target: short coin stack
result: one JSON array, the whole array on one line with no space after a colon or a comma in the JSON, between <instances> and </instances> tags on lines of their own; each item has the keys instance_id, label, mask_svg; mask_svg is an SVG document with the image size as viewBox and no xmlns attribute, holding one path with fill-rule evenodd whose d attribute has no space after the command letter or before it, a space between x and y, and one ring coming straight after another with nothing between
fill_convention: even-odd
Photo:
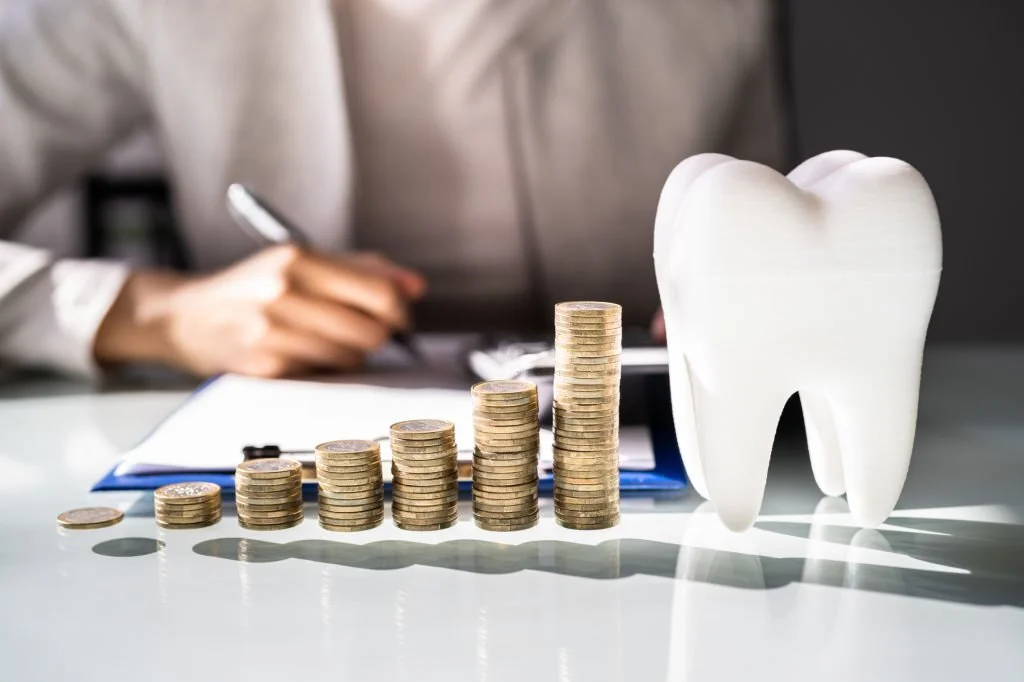
<instances>
[{"instance_id":1,"label":"short coin stack","mask_svg":"<svg viewBox=\"0 0 1024 682\"><path fill-rule=\"evenodd\" d=\"M373 441L359 440L340 440L319 444L316 448L316 465L319 495L319 524L326 530L345 532L368 530L381 525L383 517L383 482L379 444Z\"/></svg>"},{"instance_id":2,"label":"short coin stack","mask_svg":"<svg viewBox=\"0 0 1024 682\"><path fill-rule=\"evenodd\" d=\"M236 503L239 526L251 530L279 530L293 527L303 521L302 478L300 462L287 459L257 459L244 462L236 467Z\"/></svg>"},{"instance_id":3,"label":"short coin stack","mask_svg":"<svg viewBox=\"0 0 1024 682\"><path fill-rule=\"evenodd\" d=\"M601 302L568 302L555 305L555 367L553 416L554 446L554 492L556 521L562 526L579 530L609 528L619 523L618 433L619 417L619 388L621 373L621 305Z\"/></svg>"},{"instance_id":4,"label":"short coin stack","mask_svg":"<svg viewBox=\"0 0 1024 682\"><path fill-rule=\"evenodd\" d=\"M391 426L390 435L393 481L392 513L396 525L401 529L419 531L446 529L456 524L458 513L457 448L453 423L447 421L426 419L400 422Z\"/></svg>"},{"instance_id":5,"label":"short coin stack","mask_svg":"<svg viewBox=\"0 0 1024 682\"><path fill-rule=\"evenodd\" d=\"M491 381L478 384L472 387L475 444L473 462L473 511L477 527L492 531L515 531L533 527L538 522L538 462L539 440L538 399L536 384L523 381Z\"/></svg>"},{"instance_id":6,"label":"short coin stack","mask_svg":"<svg viewBox=\"0 0 1024 682\"><path fill-rule=\"evenodd\" d=\"M215 524L220 520L222 511L221 488L216 484L205 482L184 482L167 485L157 489L154 493L155 516L157 525L166 529L177 529L200 528Z\"/></svg>"}]
</instances>

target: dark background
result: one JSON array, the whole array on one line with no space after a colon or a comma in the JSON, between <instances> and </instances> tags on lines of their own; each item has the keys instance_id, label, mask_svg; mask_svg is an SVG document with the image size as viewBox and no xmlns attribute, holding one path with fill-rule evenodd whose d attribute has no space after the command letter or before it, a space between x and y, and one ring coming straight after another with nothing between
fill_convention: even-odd
<instances>
[{"instance_id":1,"label":"dark background","mask_svg":"<svg viewBox=\"0 0 1024 682\"><path fill-rule=\"evenodd\" d=\"M1024 146L1024 3L1016 0L789 0L787 24L798 159L839 147L904 159L919 169L931 185L939 207L944 237L944 272L930 332L932 341L1024 342L1024 173L1021 169Z\"/></svg>"},{"instance_id":2,"label":"dark background","mask_svg":"<svg viewBox=\"0 0 1024 682\"><path fill-rule=\"evenodd\" d=\"M1024 232L1020 223L1024 208L1024 176L1016 160L1024 155L1024 0L778 0L783 11L782 24L795 127L795 158L802 159L830 149L847 148L867 154L900 157L917 167L929 181L938 201L944 232L945 268L930 333L930 341L1024 343ZM63 256L99 254L175 266L182 258L172 234L160 234L170 217L150 179L159 177L161 163L153 144L131 145L81 191L54 202L22 236ZM83 216L91 223L114 225L112 239L96 240L96 235L110 237L109 230L77 230L76 242L68 243L68 221L81 222ZM113 188L105 182L112 172L117 181ZM0 0L0 9L19 0ZM117 195L117 202L96 201Z\"/></svg>"}]
</instances>

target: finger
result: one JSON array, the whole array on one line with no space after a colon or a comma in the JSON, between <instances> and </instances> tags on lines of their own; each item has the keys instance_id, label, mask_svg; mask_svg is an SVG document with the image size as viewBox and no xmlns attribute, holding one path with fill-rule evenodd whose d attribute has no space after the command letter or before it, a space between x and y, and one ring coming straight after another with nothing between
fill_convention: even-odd
<instances>
[{"instance_id":1,"label":"finger","mask_svg":"<svg viewBox=\"0 0 1024 682\"><path fill-rule=\"evenodd\" d=\"M300 293L288 293L271 306L269 312L273 319L288 327L307 333L334 344L366 352L374 350L385 344L391 335L391 328L362 312L322 298L317 298Z\"/></svg>"},{"instance_id":2,"label":"finger","mask_svg":"<svg viewBox=\"0 0 1024 682\"><path fill-rule=\"evenodd\" d=\"M301 258L290 271L294 283L302 290L310 294L358 309L393 328L405 328L407 324L407 307L395 284L389 279L379 274L364 272L359 269L317 254L309 254Z\"/></svg>"},{"instance_id":3,"label":"finger","mask_svg":"<svg viewBox=\"0 0 1024 682\"><path fill-rule=\"evenodd\" d=\"M407 299L418 300L426 293L427 284L425 278L419 273L414 270L397 264L380 254L372 252L354 254L350 255L350 262L366 272L380 275L391 279L398 287L401 294Z\"/></svg>"},{"instance_id":4,"label":"finger","mask_svg":"<svg viewBox=\"0 0 1024 682\"><path fill-rule=\"evenodd\" d=\"M355 349L339 345L313 335L283 326L275 326L268 333L264 343L265 350L285 358L290 362L308 366L331 368L346 368L360 364L363 354Z\"/></svg>"},{"instance_id":5,"label":"finger","mask_svg":"<svg viewBox=\"0 0 1024 682\"><path fill-rule=\"evenodd\" d=\"M650 333L653 340L659 343L664 343L666 340L666 329L663 310L659 308L651 322Z\"/></svg>"}]
</instances>

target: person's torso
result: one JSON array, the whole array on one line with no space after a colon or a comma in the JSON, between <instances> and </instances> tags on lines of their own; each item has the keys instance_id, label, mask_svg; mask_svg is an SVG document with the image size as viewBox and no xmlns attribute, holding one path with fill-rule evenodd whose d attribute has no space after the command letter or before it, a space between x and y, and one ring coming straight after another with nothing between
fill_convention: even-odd
<instances>
[{"instance_id":1,"label":"person's torso","mask_svg":"<svg viewBox=\"0 0 1024 682\"><path fill-rule=\"evenodd\" d=\"M257 0L233 0L200 10L194 2L164 4L160 22L150 26L165 36L152 50L157 115L176 171L176 187L192 247L202 264L216 267L253 248L223 213L223 188L234 179L251 182L308 228L324 248L373 248L427 274L432 293L420 313L425 326L516 327L545 325L553 301L575 298L606 299L624 303L629 321L643 322L656 306L651 247L654 214L661 185L674 164L691 154L716 149L751 61L759 57L768 21L761 0L587 0L340 0L297 3ZM182 39L195 47L182 55ZM182 3L204 16L189 16ZM187 26L201 35L183 36Z\"/></svg>"}]
</instances>

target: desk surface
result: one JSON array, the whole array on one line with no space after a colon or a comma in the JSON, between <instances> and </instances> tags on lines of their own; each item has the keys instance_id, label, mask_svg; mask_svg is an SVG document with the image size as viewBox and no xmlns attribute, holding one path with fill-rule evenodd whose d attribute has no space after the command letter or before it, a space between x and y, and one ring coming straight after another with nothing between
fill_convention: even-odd
<instances>
[{"instance_id":1,"label":"desk surface","mask_svg":"<svg viewBox=\"0 0 1024 682\"><path fill-rule=\"evenodd\" d=\"M184 397L183 391L98 391L53 381L7 383L0 390L0 671L9 680L232 679L434 680L599 682L605 680L1022 680L1024 672L1024 350L940 350L931 352L926 360L917 449L898 513L878 531L853 529L843 501L819 498L800 443L777 444L762 518L752 531L738 536L723 530L692 493L668 500L627 499L620 528L597 532L573 532L555 527L547 499L539 528L509 535L480 532L465 520L452 530L420 535L388 527L343 537L319 529L311 506L302 527L263 535L238 529L229 506L220 525L199 531L161 532L154 524L148 495L87 493L91 482ZM53 520L61 510L89 504L120 506L129 518L103 531L61 532Z\"/></svg>"}]
</instances>

